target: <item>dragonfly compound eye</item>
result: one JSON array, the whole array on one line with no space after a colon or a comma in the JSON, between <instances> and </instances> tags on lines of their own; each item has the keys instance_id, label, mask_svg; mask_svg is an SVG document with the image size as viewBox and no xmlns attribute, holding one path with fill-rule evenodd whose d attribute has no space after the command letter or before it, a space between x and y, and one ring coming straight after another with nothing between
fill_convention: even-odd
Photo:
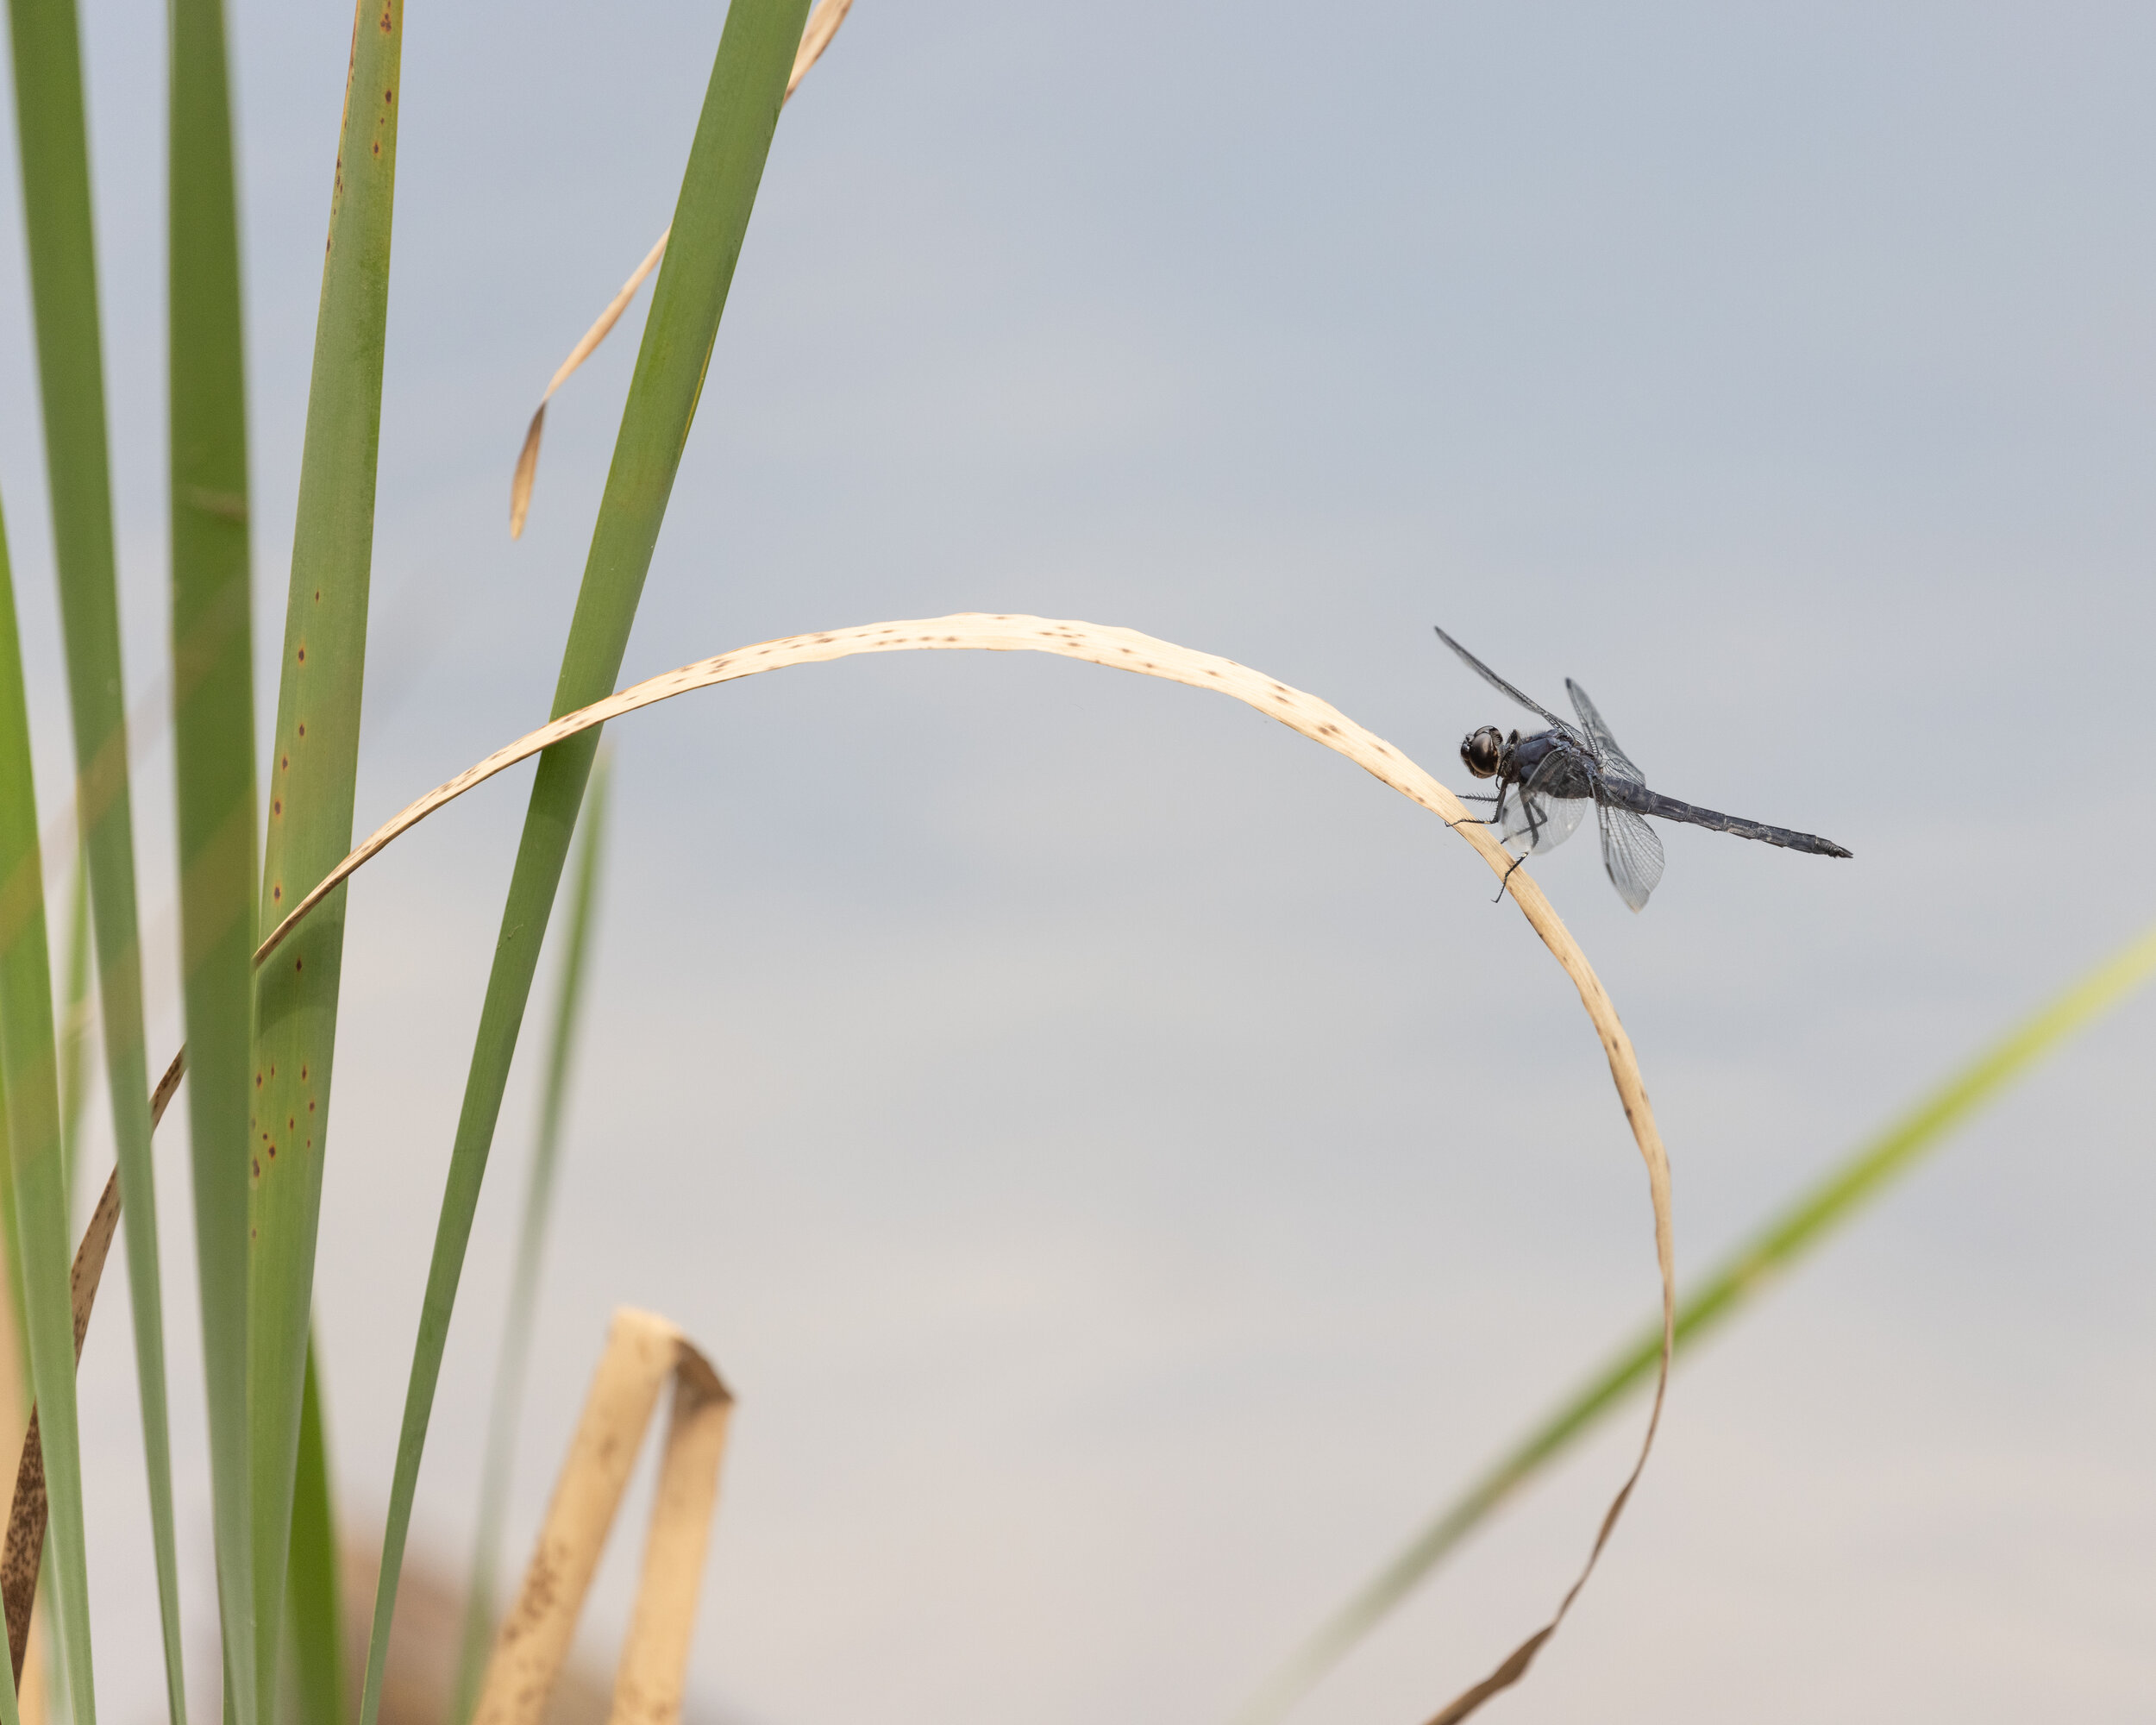
<instances>
[{"instance_id":1,"label":"dragonfly compound eye","mask_svg":"<svg viewBox=\"0 0 2156 1725\"><path fill-rule=\"evenodd\" d=\"M1461 758L1471 775L1477 778L1487 778L1495 775L1499 768L1502 747L1502 736L1495 727L1483 726L1469 734L1461 745Z\"/></svg>"}]
</instances>

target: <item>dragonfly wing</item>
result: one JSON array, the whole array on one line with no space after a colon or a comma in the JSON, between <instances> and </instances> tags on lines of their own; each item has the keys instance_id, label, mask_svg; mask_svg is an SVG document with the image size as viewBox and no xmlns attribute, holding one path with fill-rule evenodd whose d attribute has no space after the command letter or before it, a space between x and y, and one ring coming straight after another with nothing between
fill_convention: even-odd
<instances>
[{"instance_id":1,"label":"dragonfly wing","mask_svg":"<svg viewBox=\"0 0 2156 1725\"><path fill-rule=\"evenodd\" d=\"M1434 631L1467 665L1495 688L1521 706L1539 714L1563 731L1576 734L1576 728L1551 712L1495 673L1439 627Z\"/></svg>"},{"instance_id":2,"label":"dragonfly wing","mask_svg":"<svg viewBox=\"0 0 2156 1725\"><path fill-rule=\"evenodd\" d=\"M1506 846L1521 856L1553 850L1576 831L1584 818L1590 797L1556 795L1551 787L1563 783L1568 790L1581 785L1581 775L1567 770L1569 763L1561 753L1552 753L1526 784L1516 787L1507 806L1501 827Z\"/></svg>"},{"instance_id":3,"label":"dragonfly wing","mask_svg":"<svg viewBox=\"0 0 2156 1725\"><path fill-rule=\"evenodd\" d=\"M1565 686L1584 730L1601 762L1614 775L1645 784L1644 775L1620 747L1585 691L1575 681L1568 677Z\"/></svg>"},{"instance_id":4,"label":"dragonfly wing","mask_svg":"<svg viewBox=\"0 0 2156 1725\"><path fill-rule=\"evenodd\" d=\"M1631 809L1598 800L1597 806L1604 862L1610 879L1624 901L1634 913L1643 910L1663 875L1664 858L1659 837L1642 817Z\"/></svg>"},{"instance_id":5,"label":"dragonfly wing","mask_svg":"<svg viewBox=\"0 0 2156 1725\"><path fill-rule=\"evenodd\" d=\"M1561 799L1539 792L1516 798L1506 820L1506 845L1521 855L1546 853L1560 845L1580 827L1589 804L1587 800Z\"/></svg>"}]
</instances>

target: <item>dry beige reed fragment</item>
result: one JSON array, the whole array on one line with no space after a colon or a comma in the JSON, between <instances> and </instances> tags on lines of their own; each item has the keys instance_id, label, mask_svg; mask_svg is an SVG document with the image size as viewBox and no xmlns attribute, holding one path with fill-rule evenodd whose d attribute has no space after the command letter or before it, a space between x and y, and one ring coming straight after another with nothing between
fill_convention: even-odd
<instances>
[{"instance_id":1,"label":"dry beige reed fragment","mask_svg":"<svg viewBox=\"0 0 2156 1725\"><path fill-rule=\"evenodd\" d=\"M674 1725L679 1718L697 1602L732 1400L710 1362L668 1321L624 1308L617 1312L519 1595L500 1626L473 1725L537 1725L567 1653L582 1605L661 1389L671 1380L674 1391L639 1590L617 1673L610 1725Z\"/></svg>"},{"instance_id":2,"label":"dry beige reed fragment","mask_svg":"<svg viewBox=\"0 0 2156 1725\"><path fill-rule=\"evenodd\" d=\"M1664 1306L1660 1369L1650 1416L1637 1459L1602 1521L1584 1565L1547 1623L1522 1642L1490 1676L1435 1715L1431 1725L1457 1725L1491 1696L1518 1681L1558 1626L1590 1574L1646 1464L1664 1403L1674 1339L1675 1280L1669 1166L1633 1050L1609 998L1583 953L1536 883L1455 796L1417 762L1321 700L1234 662L1121 629L1024 616L964 614L931 619L884 623L764 642L661 674L551 723L497 751L411 805L362 842L303 900L256 950L256 963L267 958L303 917L402 833L486 779L571 736L669 698L769 671L874 653L949 649L1041 651L1228 694L1344 757L1438 817L1482 856L1573 982L1601 1042L1648 1177Z\"/></svg>"},{"instance_id":3,"label":"dry beige reed fragment","mask_svg":"<svg viewBox=\"0 0 2156 1725\"><path fill-rule=\"evenodd\" d=\"M532 417L512 477L511 531L512 539L520 538L528 512L548 401L606 337L663 256L671 232L670 224L553 375ZM854 0L818 0L808 20L784 96L788 99L830 42L850 10Z\"/></svg>"},{"instance_id":4,"label":"dry beige reed fragment","mask_svg":"<svg viewBox=\"0 0 2156 1725\"><path fill-rule=\"evenodd\" d=\"M3 1603L13 1673L18 1686L22 1684L47 1518L47 1497L37 1414L33 1403L22 1447L4 1544L0 1546L0 1603ZM79 1362L102 1276L119 1219L122 1199L116 1167L109 1177L84 1233L71 1268L71 1302L76 1361ZM152 1130L160 1122L185 1072L185 1048L181 1049L155 1087L150 1099Z\"/></svg>"}]
</instances>

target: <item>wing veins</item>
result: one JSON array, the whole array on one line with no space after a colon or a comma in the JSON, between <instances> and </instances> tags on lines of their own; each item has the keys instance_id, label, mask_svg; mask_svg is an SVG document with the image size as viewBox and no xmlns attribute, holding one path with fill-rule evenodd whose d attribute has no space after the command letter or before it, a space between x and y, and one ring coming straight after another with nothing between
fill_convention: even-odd
<instances>
[{"instance_id":1,"label":"wing veins","mask_svg":"<svg viewBox=\"0 0 2156 1725\"><path fill-rule=\"evenodd\" d=\"M1555 714L1490 669L1441 628L1438 626L1434 632L1472 669L1494 687L1520 705L1541 716L1563 732L1574 736L1582 735L1576 726Z\"/></svg>"},{"instance_id":2,"label":"wing veins","mask_svg":"<svg viewBox=\"0 0 2156 1725\"><path fill-rule=\"evenodd\" d=\"M1617 775L1644 785L1644 776L1620 746L1588 694L1573 679L1566 678L1566 687L1597 759Z\"/></svg>"}]
</instances>

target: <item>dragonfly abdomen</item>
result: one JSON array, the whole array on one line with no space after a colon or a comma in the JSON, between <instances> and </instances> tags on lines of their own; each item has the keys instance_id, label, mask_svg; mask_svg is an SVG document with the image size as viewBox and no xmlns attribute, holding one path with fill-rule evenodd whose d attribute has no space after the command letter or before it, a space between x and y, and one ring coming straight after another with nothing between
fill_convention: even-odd
<instances>
[{"instance_id":1,"label":"dragonfly abdomen","mask_svg":"<svg viewBox=\"0 0 2156 1725\"><path fill-rule=\"evenodd\" d=\"M1846 858L1853 854L1846 849L1821 837L1766 825L1693 806L1652 791L1634 782L1605 775L1601 782L1607 800L1642 813L1732 834L1806 853Z\"/></svg>"}]
</instances>

